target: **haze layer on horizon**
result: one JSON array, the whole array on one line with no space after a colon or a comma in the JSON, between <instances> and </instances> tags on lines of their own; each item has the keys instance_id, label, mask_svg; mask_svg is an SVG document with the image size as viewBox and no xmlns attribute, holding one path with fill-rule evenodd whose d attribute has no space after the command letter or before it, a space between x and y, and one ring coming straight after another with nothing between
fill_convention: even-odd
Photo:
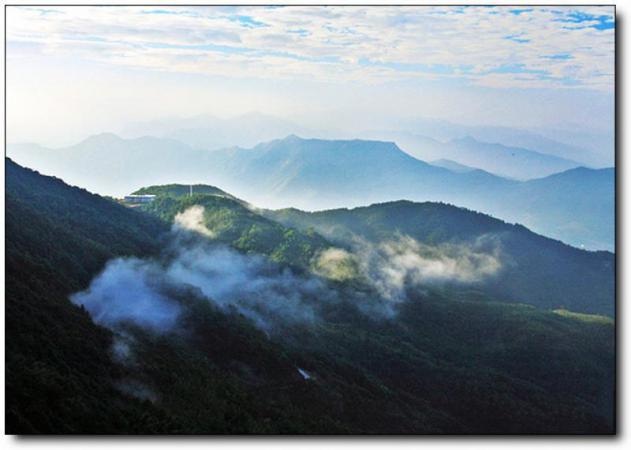
<instances>
[{"instance_id":1,"label":"haze layer on horizon","mask_svg":"<svg viewBox=\"0 0 631 450\"><path fill-rule=\"evenodd\" d=\"M36 142L49 146L71 145L93 133L123 130L128 124L168 117L188 117L203 114L225 117L258 111L290 119L312 129L364 130L393 128L404 121L420 117L445 120L471 125L494 125L538 128L556 127L614 134L615 25L613 7L168 7L7 7L7 13L7 138L9 142Z\"/></svg>"}]
</instances>

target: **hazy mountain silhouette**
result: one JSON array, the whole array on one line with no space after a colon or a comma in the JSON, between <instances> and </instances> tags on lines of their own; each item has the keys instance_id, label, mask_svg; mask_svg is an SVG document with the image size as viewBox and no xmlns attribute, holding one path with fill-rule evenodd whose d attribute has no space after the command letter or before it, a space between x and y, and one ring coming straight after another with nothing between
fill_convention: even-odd
<instances>
[{"instance_id":1,"label":"hazy mountain silhouette","mask_svg":"<svg viewBox=\"0 0 631 450\"><path fill-rule=\"evenodd\" d=\"M32 145L9 146L7 153L18 162L97 192L121 196L143 186L178 182L186 184L200 182L213 184L257 205L279 208L292 206L307 210L360 206L372 203L404 199L419 201L441 201L478 210L512 222L522 223L535 231L571 244L596 249L613 249L614 205L614 169L597 170L582 168L544 178L523 182L503 178L481 170L475 170L459 173L421 161L404 152L395 143L378 141L303 139L294 135L246 149L236 147L213 151L196 149L175 140L146 137L128 140L107 133L89 138L75 146L54 150Z\"/></svg>"}]
</instances>

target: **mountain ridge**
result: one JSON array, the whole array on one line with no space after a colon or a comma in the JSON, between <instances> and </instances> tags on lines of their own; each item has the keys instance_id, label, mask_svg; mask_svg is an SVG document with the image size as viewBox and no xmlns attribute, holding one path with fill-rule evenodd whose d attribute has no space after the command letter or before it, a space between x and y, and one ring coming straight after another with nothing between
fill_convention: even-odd
<instances>
[{"instance_id":1,"label":"mountain ridge","mask_svg":"<svg viewBox=\"0 0 631 450\"><path fill-rule=\"evenodd\" d=\"M401 150L395 143L382 141L306 139L294 135L287 139L278 139L246 149L236 147L211 151L196 150L182 143L156 138L149 140L116 140L114 144L96 144L92 141L51 153L35 147L31 153L25 148L8 147L9 156L15 156L17 161L62 177L72 183L100 192L116 189L117 195L124 195L142 186L166 184L176 181L185 184L202 182L220 186L238 197L262 206L276 208L292 206L310 210L321 210L344 206L356 206L404 198L416 201L443 201L485 212L509 221L523 223L536 231L574 245L594 248L613 249L613 182L588 170L576 172L584 175L582 179L560 178L565 184L563 190L556 189L551 183L532 180L522 182L502 178L481 170L458 173L419 160ZM586 194L579 200L572 192L580 188ZM597 172L610 176L613 172Z\"/></svg>"},{"instance_id":2,"label":"mountain ridge","mask_svg":"<svg viewBox=\"0 0 631 450\"><path fill-rule=\"evenodd\" d=\"M470 135L459 137L443 142L428 137L411 134L404 134L400 135L384 135L398 142L404 150L416 158L428 160L437 159L449 159L466 166L475 166L497 175L523 181L546 176L586 164L563 157L521 147L506 145L501 143L483 142Z\"/></svg>"}]
</instances>

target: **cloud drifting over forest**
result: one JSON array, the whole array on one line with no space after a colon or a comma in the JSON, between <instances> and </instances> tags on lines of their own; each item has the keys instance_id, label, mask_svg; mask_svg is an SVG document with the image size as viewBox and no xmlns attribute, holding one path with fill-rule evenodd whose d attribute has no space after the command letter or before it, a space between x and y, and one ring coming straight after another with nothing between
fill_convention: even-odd
<instances>
[{"instance_id":1,"label":"cloud drifting over forest","mask_svg":"<svg viewBox=\"0 0 631 450\"><path fill-rule=\"evenodd\" d=\"M95 322L118 331L130 323L155 332L177 330L180 315L191 297L212 302L216 306L226 311L235 310L247 317L263 330L272 332L278 324L311 323L318 320L318 306L340 301L341 297L336 287L329 284L327 280L338 282L352 280L371 287L375 295L368 298L346 290L344 295L364 312L390 315L394 304L406 300L408 290L443 283L476 283L496 274L501 268L499 249L491 237L484 237L472 244L425 245L407 236L376 244L358 240L351 251L332 247L315 255L312 264L313 273L297 274L290 269L271 262L263 255L244 254L213 240L214 234L203 223L204 207L196 205L177 215L171 231L170 241L159 258L118 258L111 260L85 291L72 294L71 301L86 308Z\"/></svg>"}]
</instances>

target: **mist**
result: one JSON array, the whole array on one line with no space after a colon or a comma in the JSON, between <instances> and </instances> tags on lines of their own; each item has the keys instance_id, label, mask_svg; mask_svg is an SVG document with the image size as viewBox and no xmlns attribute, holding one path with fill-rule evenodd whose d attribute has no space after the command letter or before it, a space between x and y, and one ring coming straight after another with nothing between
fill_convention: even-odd
<instances>
[{"instance_id":1,"label":"mist","mask_svg":"<svg viewBox=\"0 0 631 450\"><path fill-rule=\"evenodd\" d=\"M71 301L76 304L83 305L89 312L95 322L108 328L115 329L125 323L130 321L144 328L155 331L170 329L175 325L181 309L180 305L174 300L165 294L166 286L163 277L164 271L160 264L152 260L143 260L136 258L118 258L108 262L102 273L93 280L87 290L70 296Z\"/></svg>"},{"instance_id":2,"label":"mist","mask_svg":"<svg viewBox=\"0 0 631 450\"><path fill-rule=\"evenodd\" d=\"M203 221L204 207L196 205L180 213L176 214L174 221L174 225L176 228L180 228L196 232L208 237L213 238L215 237L215 233L204 225Z\"/></svg>"},{"instance_id":3,"label":"mist","mask_svg":"<svg viewBox=\"0 0 631 450\"><path fill-rule=\"evenodd\" d=\"M315 276L297 274L268 260L264 256L243 254L208 238L214 234L202 224L203 206L193 206L177 216L171 232L170 241L159 258L118 258L110 261L85 291L71 295L71 301L86 308L95 322L114 330L121 330L128 322L154 332L166 332L176 330L185 305L183 299L192 294L226 311L234 309L250 319L261 329L270 332L280 323L311 323L316 320L315 303L337 301L337 293L326 285L325 281Z\"/></svg>"},{"instance_id":4,"label":"mist","mask_svg":"<svg viewBox=\"0 0 631 450\"><path fill-rule=\"evenodd\" d=\"M448 243L434 246L421 243L406 235L399 235L395 238L378 244L372 244L356 237L351 251L337 248L327 249L319 254L315 262L315 271L324 277L339 281L359 277L375 289L381 297L389 301L399 302L407 300L407 290L425 286L432 286L449 283L470 284L480 283L486 279L499 273L502 267L500 246L492 235L482 236L472 243Z\"/></svg>"},{"instance_id":5,"label":"mist","mask_svg":"<svg viewBox=\"0 0 631 450\"><path fill-rule=\"evenodd\" d=\"M446 244L435 246L423 244L405 235L375 245L357 238L349 250L332 247L315 255L311 265L312 273L300 274L272 262L266 256L241 253L213 239L215 233L204 225L204 207L197 204L176 215L168 243L158 258L118 258L110 261L85 291L71 295L71 301L86 308L95 322L121 333L129 323L154 332L162 333L177 330L187 301L191 296L209 302L224 311L237 311L267 333L274 333L279 326L313 324L322 319L318 312L320 305L350 300L364 313L383 317L392 316L395 304L408 300L407 291L447 283L477 283L497 274L502 267L500 249L492 236L485 236L469 244ZM343 296L336 282L356 281L375 294L367 297L345 289ZM129 346L126 337L111 350L122 359L129 358Z\"/></svg>"}]
</instances>

